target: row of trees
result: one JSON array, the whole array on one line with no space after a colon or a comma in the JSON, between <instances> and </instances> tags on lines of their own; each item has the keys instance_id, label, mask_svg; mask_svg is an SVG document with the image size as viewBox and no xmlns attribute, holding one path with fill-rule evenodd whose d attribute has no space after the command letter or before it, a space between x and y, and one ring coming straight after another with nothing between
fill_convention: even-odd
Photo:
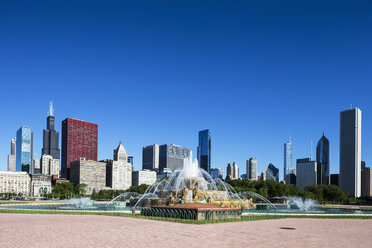
<instances>
[{"instance_id":1,"label":"row of trees","mask_svg":"<svg viewBox=\"0 0 372 248\"><path fill-rule=\"evenodd\" d=\"M123 193L128 192L136 192L140 194L144 194L149 185L143 184L139 185L141 186L131 186L129 189L125 190L101 190L97 193L94 189L91 196L91 198L97 200L111 200Z\"/></svg>"},{"instance_id":2,"label":"row of trees","mask_svg":"<svg viewBox=\"0 0 372 248\"><path fill-rule=\"evenodd\" d=\"M273 197L290 196L299 196L308 199L312 199L316 200L320 203L330 202L335 203L355 203L355 198L350 198L348 192L343 190L339 187L334 185L309 185L302 191L299 186L281 183L273 180L260 181L240 180L227 180L226 182L230 184L234 188L236 192L243 192L250 191L255 192L269 199ZM52 193L47 196L49 197L60 198L60 199L86 196L86 184L79 184L75 186L71 183L65 182L67 183L59 183L53 187ZM110 200L125 192L136 192L140 194L144 194L148 186L148 185L143 184L139 186L132 186L126 190L101 190L97 192L94 190L90 196L96 200Z\"/></svg>"},{"instance_id":3,"label":"row of trees","mask_svg":"<svg viewBox=\"0 0 372 248\"><path fill-rule=\"evenodd\" d=\"M307 199L312 199L316 200L320 203L327 202L348 203L350 200L348 192L343 190L339 187L335 185L310 185L301 190L299 186L288 184L280 183L276 181L272 180L261 181L239 180L227 180L227 182L238 192L250 191L255 192L269 199L273 197L290 196L300 196Z\"/></svg>"},{"instance_id":4,"label":"row of trees","mask_svg":"<svg viewBox=\"0 0 372 248\"><path fill-rule=\"evenodd\" d=\"M52 189L52 193L50 193L43 196L50 198L54 198L65 199L75 197L77 198L86 196L86 184L78 184L74 186L74 184L70 182L65 182L61 183L57 183Z\"/></svg>"}]
</instances>

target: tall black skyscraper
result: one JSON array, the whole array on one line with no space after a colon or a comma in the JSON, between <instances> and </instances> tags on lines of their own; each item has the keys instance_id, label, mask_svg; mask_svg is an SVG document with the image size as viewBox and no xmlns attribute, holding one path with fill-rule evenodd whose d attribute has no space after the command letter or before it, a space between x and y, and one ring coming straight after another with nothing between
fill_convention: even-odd
<instances>
[{"instance_id":1,"label":"tall black skyscraper","mask_svg":"<svg viewBox=\"0 0 372 248\"><path fill-rule=\"evenodd\" d=\"M55 159L60 159L59 138L59 134L60 133L55 130L55 118L53 114L53 104L54 103L50 102L49 109L49 114L47 118L47 129L43 129L43 142L42 155L50 155Z\"/></svg>"},{"instance_id":2,"label":"tall black skyscraper","mask_svg":"<svg viewBox=\"0 0 372 248\"><path fill-rule=\"evenodd\" d=\"M211 135L208 129L204 130L199 132L199 144L197 150L197 156L200 168L201 168L210 173L211 165Z\"/></svg>"},{"instance_id":3,"label":"tall black skyscraper","mask_svg":"<svg viewBox=\"0 0 372 248\"><path fill-rule=\"evenodd\" d=\"M330 147L328 139L324 136L324 132L323 135L320 139L317 144L316 151L317 172L317 184L326 184L326 185L330 184Z\"/></svg>"}]
</instances>

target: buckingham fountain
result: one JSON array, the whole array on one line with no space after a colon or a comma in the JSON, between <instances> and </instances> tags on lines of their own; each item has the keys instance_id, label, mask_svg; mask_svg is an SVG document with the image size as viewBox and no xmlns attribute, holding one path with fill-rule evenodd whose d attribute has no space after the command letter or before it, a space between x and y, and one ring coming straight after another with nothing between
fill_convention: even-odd
<instances>
[{"instance_id":1,"label":"buckingham fountain","mask_svg":"<svg viewBox=\"0 0 372 248\"><path fill-rule=\"evenodd\" d=\"M198 166L197 160L193 161L189 159L185 161L183 168L174 172L168 179L158 182L148 187L144 195L135 196L125 193L117 197L113 201L113 205L120 206L126 201L131 203L133 212L140 209L140 214L146 216L165 217L201 220L210 219L240 218L243 209L255 208L251 198L249 199L236 193L232 186L219 179L212 179L210 175Z\"/></svg>"}]
</instances>

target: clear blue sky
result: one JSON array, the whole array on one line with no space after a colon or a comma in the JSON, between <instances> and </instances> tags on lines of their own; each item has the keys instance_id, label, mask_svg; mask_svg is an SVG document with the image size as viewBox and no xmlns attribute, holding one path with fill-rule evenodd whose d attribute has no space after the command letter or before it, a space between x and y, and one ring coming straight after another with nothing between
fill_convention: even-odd
<instances>
[{"instance_id":1,"label":"clear blue sky","mask_svg":"<svg viewBox=\"0 0 372 248\"><path fill-rule=\"evenodd\" d=\"M258 172L264 171L270 162L279 167L282 180L283 164L283 145L291 133L293 144L293 159L309 157L311 138L315 146L323 131L331 143L331 172L339 172L339 112L353 105L362 109L362 159L372 165L372 84L372 1L131 1L65 1L0 1L0 103L1 117L0 140L0 170L5 170L11 141L20 125L30 125L34 133L34 150L38 158L42 147L42 131L45 127L49 101L54 100L57 128L59 132L63 118L71 117L97 123L99 127L99 159L111 158L113 149L122 141L128 153L135 156L135 169L141 168L143 145L173 143L192 149L195 157L199 130L210 128L212 135L212 166L225 168L228 162L238 162L241 174L245 172L245 160L253 156L258 158Z\"/></svg>"}]
</instances>

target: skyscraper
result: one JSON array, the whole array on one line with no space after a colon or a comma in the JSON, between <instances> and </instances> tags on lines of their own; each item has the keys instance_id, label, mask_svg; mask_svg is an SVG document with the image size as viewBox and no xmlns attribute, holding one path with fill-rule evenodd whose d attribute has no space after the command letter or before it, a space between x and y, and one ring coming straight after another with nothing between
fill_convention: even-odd
<instances>
[{"instance_id":1,"label":"skyscraper","mask_svg":"<svg viewBox=\"0 0 372 248\"><path fill-rule=\"evenodd\" d=\"M142 170L150 170L159 172L159 145L155 144L144 147L143 146L142 157Z\"/></svg>"},{"instance_id":2,"label":"skyscraper","mask_svg":"<svg viewBox=\"0 0 372 248\"><path fill-rule=\"evenodd\" d=\"M316 151L317 172L317 184L326 184L326 185L330 184L330 147L328 139L324 136L324 132L323 135L320 139L317 144Z\"/></svg>"},{"instance_id":3,"label":"skyscraper","mask_svg":"<svg viewBox=\"0 0 372 248\"><path fill-rule=\"evenodd\" d=\"M15 138L11 140L11 150L9 155L8 156L8 171L16 172L16 138Z\"/></svg>"},{"instance_id":4,"label":"skyscraper","mask_svg":"<svg viewBox=\"0 0 372 248\"><path fill-rule=\"evenodd\" d=\"M33 134L31 131L30 127L25 126L21 126L18 130L17 132L16 143L16 171L23 171L29 173L31 172L32 163L33 161L32 157L33 151Z\"/></svg>"},{"instance_id":5,"label":"skyscraper","mask_svg":"<svg viewBox=\"0 0 372 248\"><path fill-rule=\"evenodd\" d=\"M163 172L164 168L168 168L173 171L177 170L178 169L182 169L186 159L187 160L188 160L192 158L192 154L190 149L184 148L180 146L172 144L166 144L159 146L159 170Z\"/></svg>"},{"instance_id":6,"label":"skyscraper","mask_svg":"<svg viewBox=\"0 0 372 248\"><path fill-rule=\"evenodd\" d=\"M234 171L233 175L234 179L239 179L239 169L238 165L234 162L233 163L233 170L234 168L233 173Z\"/></svg>"},{"instance_id":7,"label":"skyscraper","mask_svg":"<svg viewBox=\"0 0 372 248\"><path fill-rule=\"evenodd\" d=\"M53 104L54 103L50 102L49 107L49 113L47 119L47 129L43 129L43 147L41 153L43 155L50 155L55 159L60 159L59 138L59 134L60 133L55 130L55 120L54 113Z\"/></svg>"},{"instance_id":8,"label":"skyscraper","mask_svg":"<svg viewBox=\"0 0 372 248\"><path fill-rule=\"evenodd\" d=\"M279 182L279 169L275 167L271 162L268 166L267 170L266 171L266 179L269 180L274 180Z\"/></svg>"},{"instance_id":9,"label":"skyscraper","mask_svg":"<svg viewBox=\"0 0 372 248\"><path fill-rule=\"evenodd\" d=\"M311 161L311 158L306 158L302 159L297 159L296 164L296 170L297 174L296 179L296 185L297 185L302 189L309 185L316 184L317 184L317 162L315 161Z\"/></svg>"},{"instance_id":10,"label":"skyscraper","mask_svg":"<svg viewBox=\"0 0 372 248\"><path fill-rule=\"evenodd\" d=\"M289 174L290 171L293 171L292 164L292 144L291 140L288 142L284 143L284 166L283 177L285 181L287 174ZM267 179L269 179L268 177Z\"/></svg>"},{"instance_id":11,"label":"skyscraper","mask_svg":"<svg viewBox=\"0 0 372 248\"><path fill-rule=\"evenodd\" d=\"M125 190L129 188L132 184L132 164L128 160L128 156L126 151L124 147L120 141L118 148L117 146L113 153L113 160L104 161L106 162L106 186L110 187L116 190Z\"/></svg>"},{"instance_id":12,"label":"skyscraper","mask_svg":"<svg viewBox=\"0 0 372 248\"><path fill-rule=\"evenodd\" d=\"M40 163L38 158L37 157L33 157L33 162L31 172L31 174L37 174L38 171L37 168L40 168Z\"/></svg>"},{"instance_id":13,"label":"skyscraper","mask_svg":"<svg viewBox=\"0 0 372 248\"><path fill-rule=\"evenodd\" d=\"M201 131L199 131L199 144L197 150L197 156L200 168L201 168L210 173L211 163L211 135L208 129Z\"/></svg>"},{"instance_id":14,"label":"skyscraper","mask_svg":"<svg viewBox=\"0 0 372 248\"><path fill-rule=\"evenodd\" d=\"M250 180L257 180L257 159L255 158L250 158L250 159L246 161L246 165L247 179Z\"/></svg>"},{"instance_id":15,"label":"skyscraper","mask_svg":"<svg viewBox=\"0 0 372 248\"><path fill-rule=\"evenodd\" d=\"M357 197L361 197L361 127L361 122L362 114L360 108L355 108L347 110L340 112L340 171L339 184L341 188L349 192L351 196Z\"/></svg>"},{"instance_id":16,"label":"skyscraper","mask_svg":"<svg viewBox=\"0 0 372 248\"><path fill-rule=\"evenodd\" d=\"M217 178L222 179L223 177L223 169L221 168L211 168L210 173L211 177L214 179L219 179Z\"/></svg>"},{"instance_id":17,"label":"skyscraper","mask_svg":"<svg viewBox=\"0 0 372 248\"><path fill-rule=\"evenodd\" d=\"M62 155L61 162L62 160L61 171L62 177L69 179L70 177L70 163L84 158L87 160L92 160L97 161L98 141L98 125L96 124L70 118L68 118L62 121Z\"/></svg>"}]
</instances>

